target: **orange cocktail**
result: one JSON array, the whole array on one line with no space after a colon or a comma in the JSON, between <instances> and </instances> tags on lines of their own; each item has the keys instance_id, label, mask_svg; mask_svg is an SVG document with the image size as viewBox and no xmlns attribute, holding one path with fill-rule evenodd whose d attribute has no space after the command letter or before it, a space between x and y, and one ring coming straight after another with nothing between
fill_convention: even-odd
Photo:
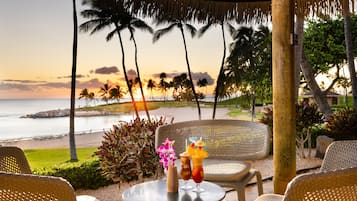
<instances>
[{"instance_id":1,"label":"orange cocktail","mask_svg":"<svg viewBox=\"0 0 357 201\"><path fill-rule=\"evenodd\" d=\"M192 178L195 182L196 183L201 183L203 180L204 176L203 163L202 165L203 159L203 158L198 156L194 156L192 157L193 167L192 174Z\"/></svg>"},{"instance_id":2,"label":"orange cocktail","mask_svg":"<svg viewBox=\"0 0 357 201\"><path fill-rule=\"evenodd\" d=\"M188 187L187 182L191 177L191 168L190 159L190 155L184 152L185 153L180 154L181 168L180 175L183 180L184 180L184 185L180 188L186 190L193 188L191 187L193 186L189 186Z\"/></svg>"}]
</instances>

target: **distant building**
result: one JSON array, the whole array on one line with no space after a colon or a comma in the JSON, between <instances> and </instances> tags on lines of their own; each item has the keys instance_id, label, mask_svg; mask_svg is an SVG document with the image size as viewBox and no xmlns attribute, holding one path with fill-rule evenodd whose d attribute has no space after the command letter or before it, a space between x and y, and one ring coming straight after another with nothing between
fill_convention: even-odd
<instances>
[{"instance_id":1,"label":"distant building","mask_svg":"<svg viewBox=\"0 0 357 201\"><path fill-rule=\"evenodd\" d=\"M339 103L339 96L341 96L341 95L335 92L330 92L329 90L326 95L327 101L329 105L338 105ZM315 103L315 100L311 92L309 91L310 92L305 92L302 96L303 101L308 101L310 103Z\"/></svg>"}]
</instances>

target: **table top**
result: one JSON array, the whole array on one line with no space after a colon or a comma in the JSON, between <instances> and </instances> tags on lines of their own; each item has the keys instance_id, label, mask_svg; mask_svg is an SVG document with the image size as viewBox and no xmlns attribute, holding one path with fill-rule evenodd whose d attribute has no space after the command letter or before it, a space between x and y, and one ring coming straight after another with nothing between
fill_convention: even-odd
<instances>
[{"instance_id":1,"label":"table top","mask_svg":"<svg viewBox=\"0 0 357 201\"><path fill-rule=\"evenodd\" d=\"M166 182L165 178L160 180L156 180L137 184L124 191L122 195L123 200L128 201L151 201L155 200L166 201L217 201L222 200L225 196L225 191L219 186L213 183L205 181L201 182L201 187L206 191L199 193L193 192L192 189L185 191L180 188L183 184L183 180L179 180L179 190L178 193L168 193L166 187ZM192 180L188 180L188 185L195 186L195 184Z\"/></svg>"}]
</instances>

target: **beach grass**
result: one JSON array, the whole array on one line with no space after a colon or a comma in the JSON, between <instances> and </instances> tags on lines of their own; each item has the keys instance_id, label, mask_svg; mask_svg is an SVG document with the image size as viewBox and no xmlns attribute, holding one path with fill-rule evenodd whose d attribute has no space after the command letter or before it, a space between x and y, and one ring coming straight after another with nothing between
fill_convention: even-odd
<instances>
[{"instance_id":1,"label":"beach grass","mask_svg":"<svg viewBox=\"0 0 357 201\"><path fill-rule=\"evenodd\" d=\"M26 156L30 164L30 166L32 170L42 168L48 168L64 163L69 162L68 160L70 157L70 152L68 148L62 148L60 149L34 149L24 150ZM77 155L80 163L81 162L86 161L92 159L93 157L93 153L98 149L96 148L77 148Z\"/></svg>"}]
</instances>

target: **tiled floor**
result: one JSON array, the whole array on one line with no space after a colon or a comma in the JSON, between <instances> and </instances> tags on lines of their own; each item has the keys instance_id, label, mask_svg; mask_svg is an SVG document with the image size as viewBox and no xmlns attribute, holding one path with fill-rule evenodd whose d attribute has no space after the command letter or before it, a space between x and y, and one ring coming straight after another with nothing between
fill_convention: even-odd
<instances>
[{"instance_id":1,"label":"tiled floor","mask_svg":"<svg viewBox=\"0 0 357 201\"><path fill-rule=\"evenodd\" d=\"M254 201L258 196L257 186L255 185L251 185L247 187L246 186L245 191L246 201ZM263 192L266 193L273 193L273 182L269 180L270 181L265 181L263 184ZM237 195L236 191L231 191L227 193L225 199L222 201L238 201Z\"/></svg>"}]
</instances>

